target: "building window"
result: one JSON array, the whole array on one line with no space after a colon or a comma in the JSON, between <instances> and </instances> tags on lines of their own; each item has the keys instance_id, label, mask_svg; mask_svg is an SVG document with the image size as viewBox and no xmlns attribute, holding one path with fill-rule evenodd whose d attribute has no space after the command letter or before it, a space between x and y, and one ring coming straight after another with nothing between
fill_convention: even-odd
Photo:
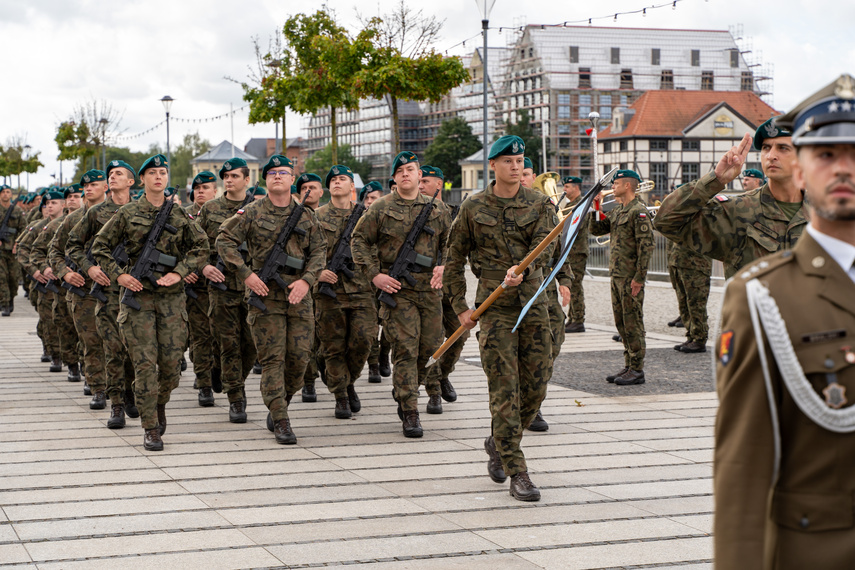
<instances>
[{"instance_id":1,"label":"building window","mask_svg":"<svg viewBox=\"0 0 855 570\"><path fill-rule=\"evenodd\" d=\"M611 150L611 142L606 140L603 144L603 152L607 153L612 151ZM607 168L606 172L611 169Z\"/></svg>"},{"instance_id":2,"label":"building window","mask_svg":"<svg viewBox=\"0 0 855 570\"><path fill-rule=\"evenodd\" d=\"M591 109L592 95L579 95L579 104L578 111L579 109L578 118L581 119L588 119Z\"/></svg>"},{"instance_id":3,"label":"building window","mask_svg":"<svg viewBox=\"0 0 855 570\"><path fill-rule=\"evenodd\" d=\"M557 131L558 135L570 135L570 124L566 122L559 122L558 124Z\"/></svg>"},{"instance_id":4,"label":"building window","mask_svg":"<svg viewBox=\"0 0 855 570\"><path fill-rule=\"evenodd\" d=\"M752 71L743 71L741 78L741 91L754 91L754 80Z\"/></svg>"},{"instance_id":5,"label":"building window","mask_svg":"<svg viewBox=\"0 0 855 570\"><path fill-rule=\"evenodd\" d=\"M604 173L608 173L612 169L612 165L610 164L604 164L603 167L603 171Z\"/></svg>"},{"instance_id":6,"label":"building window","mask_svg":"<svg viewBox=\"0 0 855 570\"><path fill-rule=\"evenodd\" d=\"M592 147L591 143L591 139L587 137L582 137L584 138L579 139L580 147L581 150L591 150Z\"/></svg>"},{"instance_id":7,"label":"building window","mask_svg":"<svg viewBox=\"0 0 855 570\"><path fill-rule=\"evenodd\" d=\"M570 95L566 93L558 94L558 104L557 111L559 119L571 119L570 102Z\"/></svg>"},{"instance_id":8,"label":"building window","mask_svg":"<svg viewBox=\"0 0 855 570\"><path fill-rule=\"evenodd\" d=\"M714 90L714 71L702 71L701 84L701 90Z\"/></svg>"},{"instance_id":9,"label":"building window","mask_svg":"<svg viewBox=\"0 0 855 570\"><path fill-rule=\"evenodd\" d=\"M660 65L660 49L658 48L652 48L651 53L651 65Z\"/></svg>"},{"instance_id":10,"label":"building window","mask_svg":"<svg viewBox=\"0 0 855 570\"><path fill-rule=\"evenodd\" d=\"M622 69L620 75L620 89L633 89L633 78L631 69Z\"/></svg>"},{"instance_id":11,"label":"building window","mask_svg":"<svg viewBox=\"0 0 855 570\"><path fill-rule=\"evenodd\" d=\"M619 141L619 150L622 151L627 151L628 149L628 143L626 140L623 140Z\"/></svg>"},{"instance_id":12,"label":"building window","mask_svg":"<svg viewBox=\"0 0 855 570\"><path fill-rule=\"evenodd\" d=\"M570 63L579 63L579 46L570 46Z\"/></svg>"},{"instance_id":13,"label":"building window","mask_svg":"<svg viewBox=\"0 0 855 570\"><path fill-rule=\"evenodd\" d=\"M649 141L650 150L667 151L668 147L668 141L663 139L653 139Z\"/></svg>"},{"instance_id":14,"label":"building window","mask_svg":"<svg viewBox=\"0 0 855 570\"><path fill-rule=\"evenodd\" d=\"M618 47L612 47L611 50L611 63L614 64L619 64L620 62L620 48Z\"/></svg>"},{"instance_id":15,"label":"building window","mask_svg":"<svg viewBox=\"0 0 855 570\"><path fill-rule=\"evenodd\" d=\"M739 56L740 54L738 49L730 49L730 68L739 68Z\"/></svg>"},{"instance_id":16,"label":"building window","mask_svg":"<svg viewBox=\"0 0 855 570\"><path fill-rule=\"evenodd\" d=\"M628 163L620 163L619 165L619 169L622 170L627 170L628 168Z\"/></svg>"},{"instance_id":17,"label":"building window","mask_svg":"<svg viewBox=\"0 0 855 570\"><path fill-rule=\"evenodd\" d=\"M700 50L691 50L691 65L694 66L700 66Z\"/></svg>"},{"instance_id":18,"label":"building window","mask_svg":"<svg viewBox=\"0 0 855 570\"><path fill-rule=\"evenodd\" d=\"M600 95L600 105L599 109L600 119L606 120L610 120L612 117L611 99L611 95Z\"/></svg>"},{"instance_id":19,"label":"building window","mask_svg":"<svg viewBox=\"0 0 855 570\"><path fill-rule=\"evenodd\" d=\"M658 190L660 194L664 194L668 188L668 163L650 163L650 175L651 179L654 183L654 188Z\"/></svg>"},{"instance_id":20,"label":"building window","mask_svg":"<svg viewBox=\"0 0 855 570\"><path fill-rule=\"evenodd\" d=\"M700 141L696 140L682 140L682 151L700 151Z\"/></svg>"},{"instance_id":21,"label":"building window","mask_svg":"<svg viewBox=\"0 0 855 570\"><path fill-rule=\"evenodd\" d=\"M571 139L566 137L559 137L558 140L558 148L561 149L570 149L571 144Z\"/></svg>"},{"instance_id":22,"label":"building window","mask_svg":"<svg viewBox=\"0 0 855 570\"><path fill-rule=\"evenodd\" d=\"M685 184L697 179L701 177L699 176L700 168L700 163L683 163L681 169L682 171L681 184Z\"/></svg>"},{"instance_id":23,"label":"building window","mask_svg":"<svg viewBox=\"0 0 855 570\"><path fill-rule=\"evenodd\" d=\"M665 90L669 90L674 89L674 76L672 70L664 70L661 72L660 85L660 89Z\"/></svg>"},{"instance_id":24,"label":"building window","mask_svg":"<svg viewBox=\"0 0 855 570\"><path fill-rule=\"evenodd\" d=\"M570 165L571 159L570 155L563 154L559 154L561 155L558 155L558 166L561 167L569 167Z\"/></svg>"},{"instance_id":25,"label":"building window","mask_svg":"<svg viewBox=\"0 0 855 570\"><path fill-rule=\"evenodd\" d=\"M579 67L579 88L591 88L591 69L589 68Z\"/></svg>"}]
</instances>

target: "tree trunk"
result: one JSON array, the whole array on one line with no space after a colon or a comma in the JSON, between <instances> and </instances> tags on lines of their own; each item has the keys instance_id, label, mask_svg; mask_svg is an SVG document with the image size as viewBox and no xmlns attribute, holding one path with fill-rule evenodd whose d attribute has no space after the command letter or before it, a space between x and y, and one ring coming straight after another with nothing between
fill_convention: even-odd
<instances>
[{"instance_id":1,"label":"tree trunk","mask_svg":"<svg viewBox=\"0 0 855 570\"><path fill-rule=\"evenodd\" d=\"M400 152L400 139L398 115L398 102L396 97L390 95L392 117L393 145L393 154L396 155Z\"/></svg>"},{"instance_id":2,"label":"tree trunk","mask_svg":"<svg viewBox=\"0 0 855 570\"><path fill-rule=\"evenodd\" d=\"M338 164L338 158L337 154L338 152L337 133L336 110L335 106L330 108L331 114L331 156L333 165Z\"/></svg>"}]
</instances>

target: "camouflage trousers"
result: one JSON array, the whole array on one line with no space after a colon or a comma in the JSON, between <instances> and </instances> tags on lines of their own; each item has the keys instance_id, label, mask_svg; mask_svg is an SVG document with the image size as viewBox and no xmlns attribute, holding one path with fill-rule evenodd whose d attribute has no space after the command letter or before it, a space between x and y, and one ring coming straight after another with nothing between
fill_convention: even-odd
<instances>
[{"instance_id":1,"label":"camouflage trousers","mask_svg":"<svg viewBox=\"0 0 855 570\"><path fill-rule=\"evenodd\" d=\"M134 389L134 367L129 354L117 321L119 313L120 298L118 290L111 287L103 290L108 303L98 303L96 310L96 323L98 332L102 340L105 358L105 370L107 390L107 396L111 399L111 404L124 405L124 395L125 391Z\"/></svg>"},{"instance_id":2,"label":"camouflage trousers","mask_svg":"<svg viewBox=\"0 0 855 570\"><path fill-rule=\"evenodd\" d=\"M425 366L432 355L442 342L442 322L441 293L437 291L416 291L404 289L394 295L397 305L394 309L384 304L380 305L379 313L385 332L391 344L391 354L394 367L393 376L393 394L396 401L400 403L404 411L417 410L419 384L425 384L429 393L439 393L439 379L433 379L428 383L428 370Z\"/></svg>"},{"instance_id":3,"label":"camouflage trousers","mask_svg":"<svg viewBox=\"0 0 855 570\"><path fill-rule=\"evenodd\" d=\"M546 396L548 382L552 373L552 357L553 343L550 330L547 304L534 304L515 333L511 332L523 306L491 307L481 316L478 337L482 366L487 376L491 417L491 431L506 474L511 476L528 470L523 452L520 446L525 426L531 423Z\"/></svg>"},{"instance_id":4,"label":"camouflage trousers","mask_svg":"<svg viewBox=\"0 0 855 570\"><path fill-rule=\"evenodd\" d=\"M377 336L377 311L371 293L344 294L340 292L335 300L323 295L315 297L316 335L321 344L320 351L325 362L327 386L330 392L338 398L347 396L347 387L353 384L360 375L370 353L373 341Z\"/></svg>"},{"instance_id":5,"label":"camouflage trousers","mask_svg":"<svg viewBox=\"0 0 855 570\"><path fill-rule=\"evenodd\" d=\"M623 341L625 366L637 371L643 370L644 360L646 351L645 330L643 319L644 287L635 298L631 293L631 278L621 278L611 277L611 295L614 318L616 327Z\"/></svg>"},{"instance_id":6,"label":"camouflage trousers","mask_svg":"<svg viewBox=\"0 0 855 570\"><path fill-rule=\"evenodd\" d=\"M93 393L99 391L106 391L105 356L102 340L97 329L96 307L98 303L96 299L88 295L83 298L72 294L72 312L78 337L83 347L83 359L87 381Z\"/></svg>"},{"instance_id":7,"label":"camouflage trousers","mask_svg":"<svg viewBox=\"0 0 855 570\"><path fill-rule=\"evenodd\" d=\"M187 337L187 317L183 291L172 293L156 293L145 290L134 294L142 309L137 311L123 304L119 306L118 324L134 366L134 389L136 404L139 410L143 429L154 429L157 425L156 405L164 405L169 402L172 390L178 387L180 378L180 363Z\"/></svg>"},{"instance_id":8,"label":"camouflage trousers","mask_svg":"<svg viewBox=\"0 0 855 570\"><path fill-rule=\"evenodd\" d=\"M586 272L587 256L575 256L571 254L568 258L567 263L569 264L574 276L570 287L571 295L571 299L567 315L570 323L584 324L585 320L585 303L583 281Z\"/></svg>"},{"instance_id":9,"label":"camouflage trousers","mask_svg":"<svg viewBox=\"0 0 855 570\"><path fill-rule=\"evenodd\" d=\"M379 336L373 340L368 359L368 365L379 365L379 356L381 352L388 354L391 350L391 345L385 334L385 329L380 328ZM378 319L378 326L379 324L379 317Z\"/></svg>"},{"instance_id":10,"label":"camouflage trousers","mask_svg":"<svg viewBox=\"0 0 855 570\"><path fill-rule=\"evenodd\" d=\"M454 369L459 359L466 341L470 336L470 331L466 330L446 351L440 358L437 364L433 366L429 369L429 383L428 394L432 395L440 392L439 383L440 379L447 379ZM460 326L460 322L451 305L447 298L443 296L442 303L442 323L445 339L450 338Z\"/></svg>"},{"instance_id":11,"label":"camouflage trousers","mask_svg":"<svg viewBox=\"0 0 855 570\"><path fill-rule=\"evenodd\" d=\"M53 306L55 293L49 291L38 295L38 307L39 321L38 325L42 330L42 337L47 354L56 357L60 357L60 342L58 332L53 320Z\"/></svg>"},{"instance_id":12,"label":"camouflage trousers","mask_svg":"<svg viewBox=\"0 0 855 570\"><path fill-rule=\"evenodd\" d=\"M264 300L269 312L265 313L250 305L247 319L250 326L262 369L260 388L263 400L274 421L288 418L288 405L292 396L302 388L307 354L310 350L315 327L315 323L311 301L304 300L296 305L291 305L286 301Z\"/></svg>"},{"instance_id":13,"label":"camouflage trousers","mask_svg":"<svg viewBox=\"0 0 855 570\"><path fill-rule=\"evenodd\" d=\"M11 250L3 249L0 252L0 307L8 306L10 302L17 294L20 271L19 265Z\"/></svg>"},{"instance_id":14,"label":"camouflage trousers","mask_svg":"<svg viewBox=\"0 0 855 570\"><path fill-rule=\"evenodd\" d=\"M707 307L710 289L710 273L693 269L669 266L669 272L672 284L677 296L680 317L684 324L688 341L704 344L708 341L709 329Z\"/></svg>"},{"instance_id":15,"label":"camouflage trousers","mask_svg":"<svg viewBox=\"0 0 855 570\"><path fill-rule=\"evenodd\" d=\"M79 340L78 335L72 315L70 304L66 294L65 289L61 289L61 294L54 294L52 309L53 326L57 329L57 334L59 341L61 359L66 365L81 362L81 352L79 349Z\"/></svg>"},{"instance_id":16,"label":"camouflage trousers","mask_svg":"<svg viewBox=\"0 0 855 570\"><path fill-rule=\"evenodd\" d=\"M214 340L209 314L210 308L208 288L194 288L198 298L186 297L186 306L189 322L189 330L190 358L192 362L198 388L211 387L212 383L211 376L211 370L220 365L218 345Z\"/></svg>"},{"instance_id":17,"label":"camouflage trousers","mask_svg":"<svg viewBox=\"0 0 855 570\"><path fill-rule=\"evenodd\" d=\"M563 310L558 292L558 285L556 281L547 286L546 291L548 302L548 311L550 327L552 334L552 356L553 362L557 359L565 338L565 315Z\"/></svg>"},{"instance_id":18,"label":"camouflage trousers","mask_svg":"<svg viewBox=\"0 0 855 570\"><path fill-rule=\"evenodd\" d=\"M319 367L318 365L319 359L323 358L321 351L321 343L318 337L318 324L316 318L315 333L312 337L310 350L307 356L307 362L304 377L304 386L314 387L315 382L319 375Z\"/></svg>"},{"instance_id":19,"label":"camouflage trousers","mask_svg":"<svg viewBox=\"0 0 855 570\"><path fill-rule=\"evenodd\" d=\"M220 354L220 366L223 390L228 396L230 404L242 399L246 380L256 360L257 354L250 325L247 321L248 311L244 294L229 290L224 292L209 287L209 321L212 327L213 337L219 348Z\"/></svg>"}]
</instances>

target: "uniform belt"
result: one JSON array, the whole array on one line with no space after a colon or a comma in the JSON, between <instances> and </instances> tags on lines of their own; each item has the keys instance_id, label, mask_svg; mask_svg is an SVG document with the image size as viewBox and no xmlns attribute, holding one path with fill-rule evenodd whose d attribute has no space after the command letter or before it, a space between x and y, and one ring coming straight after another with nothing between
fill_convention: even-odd
<instances>
[{"instance_id":1,"label":"uniform belt","mask_svg":"<svg viewBox=\"0 0 855 570\"><path fill-rule=\"evenodd\" d=\"M496 270L486 270L482 269L480 277L482 279L488 279L492 280L503 281L508 271ZM525 282L543 277L542 276L542 268L538 268L538 269L524 277Z\"/></svg>"}]
</instances>

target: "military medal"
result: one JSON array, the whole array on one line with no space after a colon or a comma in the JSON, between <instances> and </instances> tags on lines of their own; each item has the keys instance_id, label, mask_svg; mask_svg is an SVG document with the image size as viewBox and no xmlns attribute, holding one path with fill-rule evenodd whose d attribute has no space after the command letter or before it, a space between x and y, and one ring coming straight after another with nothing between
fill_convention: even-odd
<instances>
[{"instance_id":1,"label":"military medal","mask_svg":"<svg viewBox=\"0 0 855 570\"><path fill-rule=\"evenodd\" d=\"M846 389L845 387L837 383L837 379L836 374L832 373L826 374L828 386L822 390L825 397L826 404L833 409L841 409L848 401L845 395Z\"/></svg>"}]
</instances>

